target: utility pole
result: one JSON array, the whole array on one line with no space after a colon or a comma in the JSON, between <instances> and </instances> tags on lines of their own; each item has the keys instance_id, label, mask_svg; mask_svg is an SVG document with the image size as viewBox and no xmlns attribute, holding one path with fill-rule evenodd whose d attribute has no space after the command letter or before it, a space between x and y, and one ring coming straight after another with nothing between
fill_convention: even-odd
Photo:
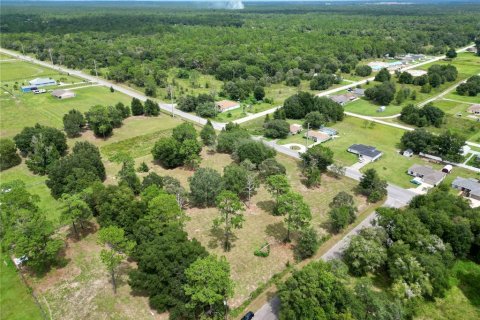
<instances>
[{"instance_id":1,"label":"utility pole","mask_svg":"<svg viewBox=\"0 0 480 320\"><path fill-rule=\"evenodd\" d=\"M51 53L52 49L50 47L49 52L49 54L52 66L53 64L54 66L52 55L52 51Z\"/></svg>"},{"instance_id":2,"label":"utility pole","mask_svg":"<svg viewBox=\"0 0 480 320\"><path fill-rule=\"evenodd\" d=\"M306 140L306 147L308 148L309 133L309 123L307 123L307 127Z\"/></svg>"},{"instance_id":3,"label":"utility pole","mask_svg":"<svg viewBox=\"0 0 480 320\"><path fill-rule=\"evenodd\" d=\"M170 85L170 91L171 103L172 113L172 117L175 117L174 108L174 103L173 105L174 99L174 85L172 85L174 84Z\"/></svg>"},{"instance_id":4,"label":"utility pole","mask_svg":"<svg viewBox=\"0 0 480 320\"><path fill-rule=\"evenodd\" d=\"M94 66L96 77L98 77L97 66L96 65L96 61L94 58Z\"/></svg>"},{"instance_id":5,"label":"utility pole","mask_svg":"<svg viewBox=\"0 0 480 320\"><path fill-rule=\"evenodd\" d=\"M25 55L24 48L23 42L22 44L21 42L22 50L22 54Z\"/></svg>"}]
</instances>

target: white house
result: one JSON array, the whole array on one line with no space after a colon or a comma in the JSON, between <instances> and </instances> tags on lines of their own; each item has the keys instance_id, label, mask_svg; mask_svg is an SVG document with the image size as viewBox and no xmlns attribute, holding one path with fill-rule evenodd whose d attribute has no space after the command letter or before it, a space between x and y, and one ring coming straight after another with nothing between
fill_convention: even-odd
<instances>
[{"instance_id":1,"label":"white house","mask_svg":"<svg viewBox=\"0 0 480 320\"><path fill-rule=\"evenodd\" d=\"M54 79L46 78L36 78L30 81L29 82L30 86L40 87L43 86L55 85L57 84L55 80Z\"/></svg>"}]
</instances>

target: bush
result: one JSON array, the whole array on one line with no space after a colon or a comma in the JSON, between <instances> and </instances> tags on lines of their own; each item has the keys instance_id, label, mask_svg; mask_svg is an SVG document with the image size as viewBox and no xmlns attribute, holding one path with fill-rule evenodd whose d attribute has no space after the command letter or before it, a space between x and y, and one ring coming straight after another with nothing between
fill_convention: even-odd
<instances>
[{"instance_id":1,"label":"bush","mask_svg":"<svg viewBox=\"0 0 480 320\"><path fill-rule=\"evenodd\" d=\"M257 166L267 159L273 157L277 154L275 150L263 144L263 142L250 140L242 140L238 145L235 151L235 157L240 163L247 159Z\"/></svg>"},{"instance_id":2,"label":"bush","mask_svg":"<svg viewBox=\"0 0 480 320\"><path fill-rule=\"evenodd\" d=\"M262 257L268 257L270 253L270 246L268 242L264 242L259 248L255 249L254 254L255 256Z\"/></svg>"},{"instance_id":3,"label":"bush","mask_svg":"<svg viewBox=\"0 0 480 320\"><path fill-rule=\"evenodd\" d=\"M370 66L366 65L360 65L356 67L355 71L356 75L363 77L365 77L371 75L372 71L372 69Z\"/></svg>"}]
</instances>

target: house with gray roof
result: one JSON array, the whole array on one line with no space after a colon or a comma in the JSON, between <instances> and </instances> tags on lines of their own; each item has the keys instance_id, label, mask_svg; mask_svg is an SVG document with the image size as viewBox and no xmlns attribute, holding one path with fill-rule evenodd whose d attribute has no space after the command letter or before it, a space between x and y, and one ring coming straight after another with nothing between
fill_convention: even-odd
<instances>
[{"instance_id":1,"label":"house with gray roof","mask_svg":"<svg viewBox=\"0 0 480 320\"><path fill-rule=\"evenodd\" d=\"M447 174L443 172L438 170L434 170L432 167L415 164L408 169L407 173L411 176L421 178L423 183L433 186L437 186L443 181Z\"/></svg>"},{"instance_id":2,"label":"house with gray roof","mask_svg":"<svg viewBox=\"0 0 480 320\"><path fill-rule=\"evenodd\" d=\"M352 144L347 150L348 152L353 153L358 155L359 157L372 162L375 161L380 158L383 154L382 152L378 150L374 147L361 144Z\"/></svg>"},{"instance_id":3,"label":"house with gray roof","mask_svg":"<svg viewBox=\"0 0 480 320\"><path fill-rule=\"evenodd\" d=\"M471 178L467 179L462 177L457 177L452 183L452 188L462 191L466 197L472 198L478 200L480 200L480 184L478 180Z\"/></svg>"}]
</instances>

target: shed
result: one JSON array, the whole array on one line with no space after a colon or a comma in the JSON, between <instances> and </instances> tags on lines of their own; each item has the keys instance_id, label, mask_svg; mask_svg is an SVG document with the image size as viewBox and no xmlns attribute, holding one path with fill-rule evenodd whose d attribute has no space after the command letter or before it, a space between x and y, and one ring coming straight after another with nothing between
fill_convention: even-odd
<instances>
[{"instance_id":1,"label":"shed","mask_svg":"<svg viewBox=\"0 0 480 320\"><path fill-rule=\"evenodd\" d=\"M449 164L445 165L442 169L442 172L447 173L447 174L451 172L453 168L453 166Z\"/></svg>"},{"instance_id":2,"label":"shed","mask_svg":"<svg viewBox=\"0 0 480 320\"><path fill-rule=\"evenodd\" d=\"M402 154L404 155L402 156L408 157L412 157L413 155L414 154L412 149L408 149L404 150Z\"/></svg>"},{"instance_id":3,"label":"shed","mask_svg":"<svg viewBox=\"0 0 480 320\"><path fill-rule=\"evenodd\" d=\"M71 98L75 97L75 93L72 91L60 89L56 89L58 90L53 90L51 94L55 97L59 99L64 99Z\"/></svg>"}]
</instances>

